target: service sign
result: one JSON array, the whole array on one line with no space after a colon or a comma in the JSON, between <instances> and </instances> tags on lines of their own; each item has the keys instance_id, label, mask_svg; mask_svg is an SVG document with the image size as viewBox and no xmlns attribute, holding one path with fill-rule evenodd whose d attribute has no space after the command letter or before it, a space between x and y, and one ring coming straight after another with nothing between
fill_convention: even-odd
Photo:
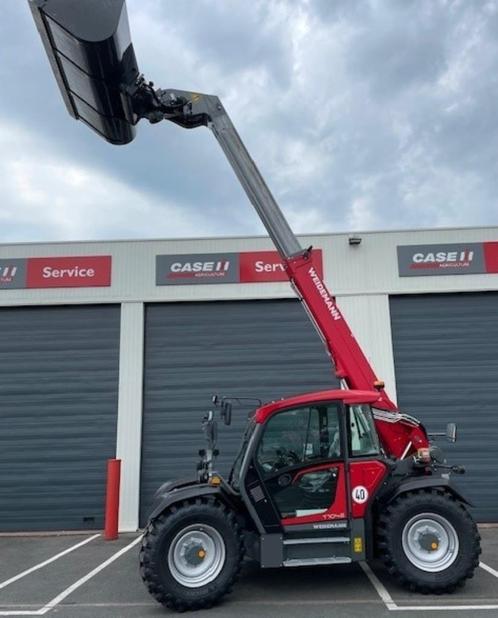
<instances>
[{"instance_id":1,"label":"service sign","mask_svg":"<svg viewBox=\"0 0 498 618\"><path fill-rule=\"evenodd\" d=\"M257 252L248 252L240 253L240 283L262 282L289 281L282 261L277 251L259 251ZM322 253L321 248L312 250L315 268L321 278L323 278Z\"/></svg>"},{"instance_id":2,"label":"service sign","mask_svg":"<svg viewBox=\"0 0 498 618\"><path fill-rule=\"evenodd\" d=\"M399 277L476 274L498 273L498 242L488 242L474 243L463 243L439 244L401 246L397 246Z\"/></svg>"},{"instance_id":3,"label":"service sign","mask_svg":"<svg viewBox=\"0 0 498 618\"><path fill-rule=\"evenodd\" d=\"M272 282L288 281L282 261L277 251L255 251L257 252L192 254L156 255L156 285L181 285L204 284ZM322 254L321 249L313 250L315 266L319 274L323 277Z\"/></svg>"},{"instance_id":4,"label":"service sign","mask_svg":"<svg viewBox=\"0 0 498 618\"><path fill-rule=\"evenodd\" d=\"M42 257L30 258L0 259L0 289L34 289L57 288L90 287L109 287L111 283L111 276L112 256L88 256L72 257Z\"/></svg>"}]
</instances>

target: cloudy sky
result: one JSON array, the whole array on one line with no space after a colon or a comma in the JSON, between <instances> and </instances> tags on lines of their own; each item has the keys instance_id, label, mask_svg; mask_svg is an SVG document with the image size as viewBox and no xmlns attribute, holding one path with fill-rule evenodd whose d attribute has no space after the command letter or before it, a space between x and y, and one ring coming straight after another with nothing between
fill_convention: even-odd
<instances>
[{"instance_id":1,"label":"cloudy sky","mask_svg":"<svg viewBox=\"0 0 498 618\"><path fill-rule=\"evenodd\" d=\"M301 233L498 224L498 2L489 0L190 0L128 0L129 23L140 69L159 86L218 93L295 231ZM142 121L135 142L122 148L110 145L67 115L25 0L3 1L0 23L0 242L260 234L264 231L208 129L186 131L168 122L151 126Z\"/></svg>"}]
</instances>

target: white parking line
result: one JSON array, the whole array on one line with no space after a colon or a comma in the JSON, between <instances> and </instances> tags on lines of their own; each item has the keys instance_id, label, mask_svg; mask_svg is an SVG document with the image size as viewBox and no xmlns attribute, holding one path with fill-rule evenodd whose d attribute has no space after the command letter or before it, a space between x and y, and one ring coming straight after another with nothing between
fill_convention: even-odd
<instances>
[{"instance_id":1,"label":"white parking line","mask_svg":"<svg viewBox=\"0 0 498 618\"><path fill-rule=\"evenodd\" d=\"M388 610L393 611L465 611L488 610L498 610L498 604L494 604L452 605L439 605L431 606L422 604L414 606L401 606L396 603L380 580L372 571L368 564L361 562L360 566L368 578ZM480 567L487 571L498 578L498 572L480 562Z\"/></svg>"},{"instance_id":2,"label":"white parking line","mask_svg":"<svg viewBox=\"0 0 498 618\"><path fill-rule=\"evenodd\" d=\"M370 567L366 562L359 562L360 566L368 578L378 594L381 599L389 610L392 610L397 608L396 604L389 593L385 587L382 583L374 573Z\"/></svg>"},{"instance_id":3,"label":"white parking line","mask_svg":"<svg viewBox=\"0 0 498 618\"><path fill-rule=\"evenodd\" d=\"M143 535L140 535L130 543L120 550L87 574L78 580L55 597L39 610L37 615L43 615L55 607L76 590L96 575L139 543Z\"/></svg>"},{"instance_id":4,"label":"white parking line","mask_svg":"<svg viewBox=\"0 0 498 618\"><path fill-rule=\"evenodd\" d=\"M495 577L498 578L498 571L497 571L491 567L482 562L480 562L479 565L482 569L486 571Z\"/></svg>"},{"instance_id":5,"label":"white parking line","mask_svg":"<svg viewBox=\"0 0 498 618\"><path fill-rule=\"evenodd\" d=\"M41 615L39 610L7 610L5 611L1 611L0 614L2 616L36 616Z\"/></svg>"},{"instance_id":6,"label":"white parking line","mask_svg":"<svg viewBox=\"0 0 498 618\"><path fill-rule=\"evenodd\" d=\"M101 535L99 534L95 534L61 552L46 560L20 573L1 583L0 584L0 589L2 589L24 577L40 569L66 555L97 538Z\"/></svg>"},{"instance_id":7,"label":"white parking line","mask_svg":"<svg viewBox=\"0 0 498 618\"><path fill-rule=\"evenodd\" d=\"M142 539L142 534L129 544L114 554L109 558L94 569L78 580L59 594L42 607L36 610L0 610L0 616L42 616L54 608L77 589L87 582L97 574L132 548ZM60 557L85 543L80 543L62 552L48 561L32 568L30 572ZM101 535L97 534L84 541L86 543ZM23 573L28 575L28 572Z\"/></svg>"}]
</instances>

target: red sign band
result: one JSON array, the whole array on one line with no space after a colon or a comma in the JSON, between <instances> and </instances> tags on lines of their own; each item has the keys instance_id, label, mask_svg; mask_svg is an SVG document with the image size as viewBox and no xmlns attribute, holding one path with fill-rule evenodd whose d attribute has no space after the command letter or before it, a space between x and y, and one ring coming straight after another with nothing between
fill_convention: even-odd
<instances>
[{"instance_id":1,"label":"red sign band","mask_svg":"<svg viewBox=\"0 0 498 618\"><path fill-rule=\"evenodd\" d=\"M26 288L58 288L81 287L109 287L111 283L111 266L112 260L111 256L85 256L81 257L63 257L27 258Z\"/></svg>"}]
</instances>

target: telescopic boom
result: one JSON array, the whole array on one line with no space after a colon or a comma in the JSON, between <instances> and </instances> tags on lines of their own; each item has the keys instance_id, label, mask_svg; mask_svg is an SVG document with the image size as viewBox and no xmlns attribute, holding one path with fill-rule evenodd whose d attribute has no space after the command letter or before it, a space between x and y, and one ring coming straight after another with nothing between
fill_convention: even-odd
<instances>
[{"instance_id":1,"label":"telescopic boom","mask_svg":"<svg viewBox=\"0 0 498 618\"><path fill-rule=\"evenodd\" d=\"M205 126L211 129L280 254L292 285L310 317L325 345L338 377L345 388L379 392L376 422L382 442L389 453L399 457L428 444L425 431L416 419L397 413L397 407L384 390L384 383L378 379L322 279L314 262L311 248L302 248L244 145L218 96L173 89L156 89L140 75L131 42L124 0L29 0L32 12L68 111L75 118L81 120L112 144L126 144L135 137L135 125L144 117L153 123L166 119L188 129Z\"/></svg>"},{"instance_id":2,"label":"telescopic boom","mask_svg":"<svg viewBox=\"0 0 498 618\"><path fill-rule=\"evenodd\" d=\"M387 410L395 410L396 406L389 398L348 326L333 297L329 292L314 263L311 247L303 249L293 232L237 132L219 98L215 96L174 90L160 91L155 92L159 105L163 107L165 118L187 128L204 125L211 129L256 211L279 252L290 280L324 343L335 368L336 375L348 388L362 390L378 390L380 395L380 406Z\"/></svg>"}]
</instances>

